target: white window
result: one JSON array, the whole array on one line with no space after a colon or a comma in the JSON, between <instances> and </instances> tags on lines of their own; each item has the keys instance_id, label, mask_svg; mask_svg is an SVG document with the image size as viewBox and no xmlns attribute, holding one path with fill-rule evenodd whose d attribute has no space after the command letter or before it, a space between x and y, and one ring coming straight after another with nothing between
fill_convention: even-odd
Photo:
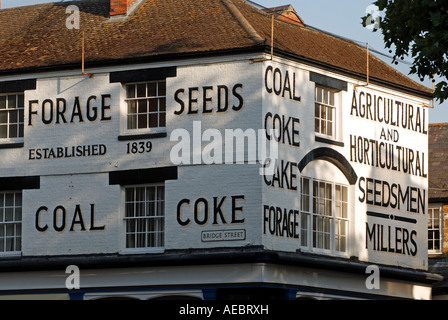
<instances>
[{"instance_id":1,"label":"white window","mask_svg":"<svg viewBox=\"0 0 448 320\"><path fill-rule=\"evenodd\" d=\"M336 139L336 114L337 116L336 109L338 100L338 92L324 87L316 86L315 91L315 132L322 135L326 136L330 138Z\"/></svg>"},{"instance_id":2,"label":"white window","mask_svg":"<svg viewBox=\"0 0 448 320\"><path fill-rule=\"evenodd\" d=\"M17 138L23 138L24 134L24 93L19 93L17 94L0 94L0 140L17 140Z\"/></svg>"},{"instance_id":3,"label":"white window","mask_svg":"<svg viewBox=\"0 0 448 320\"><path fill-rule=\"evenodd\" d=\"M0 192L0 255L20 254L21 250L22 218L22 192Z\"/></svg>"},{"instance_id":4,"label":"white window","mask_svg":"<svg viewBox=\"0 0 448 320\"><path fill-rule=\"evenodd\" d=\"M141 185L125 187L125 245L126 249L135 249L154 248L163 249L164 245L164 229L165 215L164 202L165 197L163 185Z\"/></svg>"},{"instance_id":5,"label":"white window","mask_svg":"<svg viewBox=\"0 0 448 320\"><path fill-rule=\"evenodd\" d=\"M343 185L307 178L301 178L301 246L307 248L342 253L347 252L348 222L348 187Z\"/></svg>"},{"instance_id":6,"label":"white window","mask_svg":"<svg viewBox=\"0 0 448 320\"><path fill-rule=\"evenodd\" d=\"M155 81L140 83L126 84L126 105L127 109L126 114L126 127L127 131L147 131L151 129L162 128L166 128L166 80L161 81Z\"/></svg>"},{"instance_id":7,"label":"white window","mask_svg":"<svg viewBox=\"0 0 448 320\"><path fill-rule=\"evenodd\" d=\"M442 211L440 206L432 207L428 208L428 253L435 254L442 253Z\"/></svg>"}]
</instances>

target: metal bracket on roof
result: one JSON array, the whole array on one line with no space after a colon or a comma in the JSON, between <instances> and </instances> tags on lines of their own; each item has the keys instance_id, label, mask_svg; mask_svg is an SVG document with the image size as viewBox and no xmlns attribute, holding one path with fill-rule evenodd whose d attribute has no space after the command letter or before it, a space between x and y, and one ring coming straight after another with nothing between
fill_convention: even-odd
<instances>
[{"instance_id":1,"label":"metal bracket on roof","mask_svg":"<svg viewBox=\"0 0 448 320\"><path fill-rule=\"evenodd\" d=\"M369 86L369 47L367 42L366 44L366 50L367 70L366 75L367 79L366 80L366 84L358 85L354 85L354 89L356 89L358 87L365 87Z\"/></svg>"},{"instance_id":2,"label":"metal bracket on roof","mask_svg":"<svg viewBox=\"0 0 448 320\"><path fill-rule=\"evenodd\" d=\"M85 38L84 29L82 32L82 75L85 75L90 77L88 78L93 78L94 75L93 74L89 74L84 72L85 52Z\"/></svg>"}]
</instances>

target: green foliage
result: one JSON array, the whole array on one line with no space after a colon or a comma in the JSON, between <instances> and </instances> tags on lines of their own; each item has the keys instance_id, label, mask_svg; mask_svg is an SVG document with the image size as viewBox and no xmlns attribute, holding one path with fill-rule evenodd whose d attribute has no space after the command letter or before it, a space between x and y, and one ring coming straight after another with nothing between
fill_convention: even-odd
<instances>
[{"instance_id":1,"label":"green foliage","mask_svg":"<svg viewBox=\"0 0 448 320\"><path fill-rule=\"evenodd\" d=\"M418 75L422 81L427 77L432 78L433 76L441 79L435 86L435 96L441 103L448 98L448 84L446 80L448 75L448 0L377 0L373 4L377 6L380 11L384 12L384 17L380 21L380 29L383 35L386 48L394 48L394 62L407 56L413 57L413 63L410 73ZM362 18L364 27L370 17L366 16Z\"/></svg>"}]
</instances>

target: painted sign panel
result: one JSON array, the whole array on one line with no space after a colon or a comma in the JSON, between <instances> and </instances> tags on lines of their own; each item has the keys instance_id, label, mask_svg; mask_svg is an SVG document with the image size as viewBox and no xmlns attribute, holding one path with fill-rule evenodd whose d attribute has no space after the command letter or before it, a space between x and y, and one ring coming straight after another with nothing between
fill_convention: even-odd
<instances>
[{"instance_id":1,"label":"painted sign panel","mask_svg":"<svg viewBox=\"0 0 448 320\"><path fill-rule=\"evenodd\" d=\"M418 98L376 86L356 87L352 79L284 60L251 63L244 61L178 66L160 90L166 103L160 127L142 132L127 127L129 121L139 123L139 119L126 116L137 89L131 95L126 83L111 80L108 72L96 74L94 78L73 76L38 79L36 90L25 91L24 148L0 150L2 171L9 177L31 175L40 177L40 189L23 190L23 255L51 255L126 252L126 185L157 184L155 191L159 198L146 201L164 204L163 237L158 246L160 250L261 245L267 249L293 252L301 251L346 258L357 257L363 261L423 269L427 268L426 227L428 159L427 144L428 113ZM148 174L142 180L137 171L176 166L176 175ZM125 182L110 183L109 172L138 170ZM146 109L154 102L150 96Z\"/></svg>"},{"instance_id":2,"label":"painted sign panel","mask_svg":"<svg viewBox=\"0 0 448 320\"><path fill-rule=\"evenodd\" d=\"M428 115L419 99L378 87L356 87L351 80L319 70L310 70L299 65L268 62L264 65L263 114L265 129L276 128L275 138L279 143L278 157L274 172L263 177L263 244L273 249L294 251L298 250L345 257L357 256L364 261L423 269L427 268L426 229L427 185L427 139Z\"/></svg>"}]
</instances>

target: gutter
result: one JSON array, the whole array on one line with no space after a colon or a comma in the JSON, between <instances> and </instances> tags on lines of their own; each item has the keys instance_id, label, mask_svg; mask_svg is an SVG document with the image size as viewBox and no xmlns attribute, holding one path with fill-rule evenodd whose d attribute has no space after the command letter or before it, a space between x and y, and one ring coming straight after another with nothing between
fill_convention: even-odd
<instances>
[{"instance_id":1,"label":"gutter","mask_svg":"<svg viewBox=\"0 0 448 320\"><path fill-rule=\"evenodd\" d=\"M116 254L102 254L71 256L39 257L26 257L6 259L0 262L0 273L13 272L34 272L66 269L68 265L74 264L83 269L135 268L140 267L160 267L164 266L234 264L261 263L313 268L317 271L321 269L347 273L366 274L366 268L372 263L364 263L346 259L338 259L330 257L307 254L299 252L294 253L265 250L261 247L254 247L186 250L169 250L162 254L142 254L138 255L128 254L124 255ZM441 281L445 278L440 275L424 271L385 266L378 266L382 277L411 281L430 284Z\"/></svg>"},{"instance_id":2,"label":"gutter","mask_svg":"<svg viewBox=\"0 0 448 320\"><path fill-rule=\"evenodd\" d=\"M143 57L137 58L133 57L124 59L100 61L89 61L89 68L96 68L116 66L159 62L166 62L213 56L220 56L238 54L249 54L270 53L271 47L265 44L263 39L263 43L259 43L251 47L227 49L223 50L200 52L195 52L172 54L167 54ZM282 58L288 59L311 66L316 67L333 72L362 81L365 79L365 75L360 74L325 63L276 49L275 55ZM65 70L79 70L79 62L74 63L64 64L54 66L46 67L28 68L2 71L0 69L0 77L5 76L16 76L22 74L35 74L41 72L55 72ZM370 83L382 86L405 93L417 96L429 100L435 98L432 93L410 88L402 85L396 84L379 79L370 77Z\"/></svg>"}]
</instances>

